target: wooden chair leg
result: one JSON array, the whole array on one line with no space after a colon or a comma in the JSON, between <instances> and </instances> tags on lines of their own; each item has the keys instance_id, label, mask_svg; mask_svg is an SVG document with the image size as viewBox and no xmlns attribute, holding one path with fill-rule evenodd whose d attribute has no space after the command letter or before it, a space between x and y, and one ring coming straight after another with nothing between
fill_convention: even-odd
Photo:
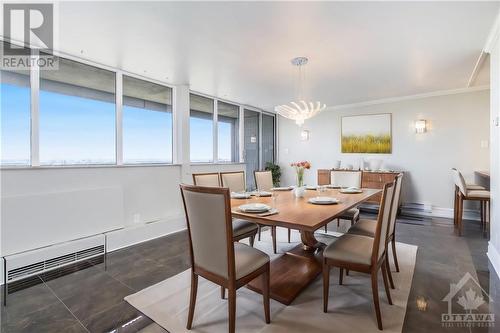
<instances>
[{"instance_id":1,"label":"wooden chair leg","mask_svg":"<svg viewBox=\"0 0 500 333\"><path fill-rule=\"evenodd\" d=\"M236 290L233 288L229 288L228 291L228 308L229 328L229 333L235 333L235 329L236 309Z\"/></svg>"},{"instance_id":2,"label":"wooden chair leg","mask_svg":"<svg viewBox=\"0 0 500 333\"><path fill-rule=\"evenodd\" d=\"M221 299L225 299L225 289L222 285L221 288Z\"/></svg>"},{"instance_id":3,"label":"wooden chair leg","mask_svg":"<svg viewBox=\"0 0 500 333\"><path fill-rule=\"evenodd\" d=\"M329 288L330 266L323 264L323 309L324 313L327 313L328 309Z\"/></svg>"},{"instance_id":4,"label":"wooden chair leg","mask_svg":"<svg viewBox=\"0 0 500 333\"><path fill-rule=\"evenodd\" d=\"M457 197L458 191L457 193L457 188L455 185L454 200L454 218L453 216L454 222L453 220L455 229L457 225L457 218L458 202Z\"/></svg>"},{"instance_id":5,"label":"wooden chair leg","mask_svg":"<svg viewBox=\"0 0 500 333\"><path fill-rule=\"evenodd\" d=\"M349 269L344 270L346 271L346 276L349 276Z\"/></svg>"},{"instance_id":6,"label":"wooden chair leg","mask_svg":"<svg viewBox=\"0 0 500 333\"><path fill-rule=\"evenodd\" d=\"M259 223L258 228L258 241L261 241L261 229L262 227Z\"/></svg>"},{"instance_id":7,"label":"wooden chair leg","mask_svg":"<svg viewBox=\"0 0 500 333\"><path fill-rule=\"evenodd\" d=\"M254 246L255 236L255 235L253 235L249 237L249 243L252 248Z\"/></svg>"},{"instance_id":8,"label":"wooden chair leg","mask_svg":"<svg viewBox=\"0 0 500 333\"><path fill-rule=\"evenodd\" d=\"M484 231L484 201L481 200L479 201L480 205L480 219L481 227Z\"/></svg>"},{"instance_id":9,"label":"wooden chair leg","mask_svg":"<svg viewBox=\"0 0 500 333\"><path fill-rule=\"evenodd\" d=\"M385 264L388 277L391 289L395 289L395 285L394 284L390 267L389 260L388 252L386 252L386 257ZM387 249L388 251L388 246Z\"/></svg>"},{"instance_id":10,"label":"wooden chair leg","mask_svg":"<svg viewBox=\"0 0 500 333\"><path fill-rule=\"evenodd\" d=\"M327 223L324 227L325 232L328 232L327 227Z\"/></svg>"},{"instance_id":11,"label":"wooden chair leg","mask_svg":"<svg viewBox=\"0 0 500 333\"><path fill-rule=\"evenodd\" d=\"M396 270L396 272L398 272L400 271L398 261L397 259L396 246L395 236L393 236L392 241L392 250L394 262ZM389 265L388 265L389 267L391 266Z\"/></svg>"},{"instance_id":12,"label":"wooden chair leg","mask_svg":"<svg viewBox=\"0 0 500 333\"><path fill-rule=\"evenodd\" d=\"M273 249L273 253L275 254L277 253L276 236L276 228L277 227L273 226L271 228L272 241Z\"/></svg>"},{"instance_id":13,"label":"wooden chair leg","mask_svg":"<svg viewBox=\"0 0 500 333\"><path fill-rule=\"evenodd\" d=\"M342 285L343 283L343 273L344 269L342 268L340 268L339 271L339 285Z\"/></svg>"},{"instance_id":14,"label":"wooden chair leg","mask_svg":"<svg viewBox=\"0 0 500 333\"><path fill-rule=\"evenodd\" d=\"M371 278L372 290L374 306L376 314L377 322L377 323L379 330L382 330L382 323L380 309L378 291L378 286L377 271L374 269L371 273Z\"/></svg>"},{"instance_id":15,"label":"wooden chair leg","mask_svg":"<svg viewBox=\"0 0 500 333\"><path fill-rule=\"evenodd\" d=\"M341 219L337 218L337 229L340 225L340 220Z\"/></svg>"},{"instance_id":16,"label":"wooden chair leg","mask_svg":"<svg viewBox=\"0 0 500 333\"><path fill-rule=\"evenodd\" d=\"M464 199L461 194L460 194L458 206L459 206L457 219L458 233L459 236L462 236L462 227L463 211Z\"/></svg>"},{"instance_id":17,"label":"wooden chair leg","mask_svg":"<svg viewBox=\"0 0 500 333\"><path fill-rule=\"evenodd\" d=\"M191 277L191 281L190 300L188 314L188 318L186 327L189 331L191 329L194 313L196 301L197 294L198 280L198 276L192 272Z\"/></svg>"},{"instance_id":18,"label":"wooden chair leg","mask_svg":"<svg viewBox=\"0 0 500 333\"><path fill-rule=\"evenodd\" d=\"M288 228L288 243L292 242L291 241L291 230L292 229Z\"/></svg>"},{"instance_id":19,"label":"wooden chair leg","mask_svg":"<svg viewBox=\"0 0 500 333\"><path fill-rule=\"evenodd\" d=\"M386 293L386 294L388 301L389 304L392 305L392 299L390 293L389 283L388 282L387 263L383 263L381 267L383 278L384 286Z\"/></svg>"},{"instance_id":20,"label":"wooden chair leg","mask_svg":"<svg viewBox=\"0 0 500 333\"><path fill-rule=\"evenodd\" d=\"M262 286L263 286L262 290L263 300L265 319L266 324L270 324L270 298L269 294L270 284L270 266L268 263L267 266L266 270L262 275Z\"/></svg>"}]
</instances>

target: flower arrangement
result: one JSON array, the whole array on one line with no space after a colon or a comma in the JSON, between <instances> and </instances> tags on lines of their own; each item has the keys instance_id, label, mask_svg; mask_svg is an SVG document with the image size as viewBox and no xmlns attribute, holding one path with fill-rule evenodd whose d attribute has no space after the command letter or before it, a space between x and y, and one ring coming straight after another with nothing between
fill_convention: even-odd
<instances>
[{"instance_id":1,"label":"flower arrangement","mask_svg":"<svg viewBox=\"0 0 500 333\"><path fill-rule=\"evenodd\" d=\"M302 187L304 184L304 171L311 168L311 166L310 162L306 161L300 161L302 162L297 162L291 163L291 166L295 168L296 173L297 177L297 185L298 187Z\"/></svg>"}]
</instances>

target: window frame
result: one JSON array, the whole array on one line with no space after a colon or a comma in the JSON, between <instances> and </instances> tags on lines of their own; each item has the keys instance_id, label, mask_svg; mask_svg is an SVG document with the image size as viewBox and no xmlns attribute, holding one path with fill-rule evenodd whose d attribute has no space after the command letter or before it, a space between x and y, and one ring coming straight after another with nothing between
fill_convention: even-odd
<instances>
[{"instance_id":1,"label":"window frame","mask_svg":"<svg viewBox=\"0 0 500 333\"><path fill-rule=\"evenodd\" d=\"M52 54L55 56L77 62L86 65L113 72L115 76L115 155L115 164L77 164L55 165L40 165L40 134L39 107L40 85L40 70L36 65L31 67L29 76L31 92L30 97L30 164L17 166L9 165L0 165L0 169L22 169L45 168L53 169L62 168L98 168L121 167L161 166L180 165L181 161L177 160L177 154L180 149L179 144L179 136L178 109L175 97L177 93L177 87L164 81L159 80L85 59L53 49ZM153 83L172 89L172 163L124 164L123 159L123 75ZM248 105L202 93L189 89L189 93L214 100L213 124L213 161L196 163L190 161L190 155L184 163L199 165L230 164L245 164L243 156L244 114L245 108L260 113L260 124L262 120L262 112L275 117L274 128L274 160L276 161L278 154L277 142L278 138L278 118L276 114ZM237 136L238 154L234 162L220 161L218 157L218 101L239 107L239 123ZM40 55L36 48L30 48L31 56L36 58ZM260 153L263 147L259 147Z\"/></svg>"},{"instance_id":2,"label":"window frame","mask_svg":"<svg viewBox=\"0 0 500 333\"><path fill-rule=\"evenodd\" d=\"M171 165L175 164L176 156L175 158L176 148L175 150L176 142L176 122L174 102L174 98L175 94L174 87L159 82L155 82L156 80L149 79L123 71L117 71L117 78L115 81L117 85L116 90L118 92L118 75L120 79L119 87L120 91L120 104L116 103L117 109L116 115L117 124L115 132L117 135L115 142L120 141L120 148L118 151L118 143L116 149L116 157L117 165L126 166L138 166L151 165L155 166L160 165ZM171 132L172 130L172 145L171 150L172 158L172 162L168 163L169 162L131 163L125 163L123 156L123 91L123 78L124 76L158 85L164 87L169 88L170 90L172 121ZM118 126L120 131L120 135L118 135ZM118 156L120 159L120 164L118 164ZM120 117L118 122L118 112ZM118 105L119 107L119 113L118 110Z\"/></svg>"}]
</instances>

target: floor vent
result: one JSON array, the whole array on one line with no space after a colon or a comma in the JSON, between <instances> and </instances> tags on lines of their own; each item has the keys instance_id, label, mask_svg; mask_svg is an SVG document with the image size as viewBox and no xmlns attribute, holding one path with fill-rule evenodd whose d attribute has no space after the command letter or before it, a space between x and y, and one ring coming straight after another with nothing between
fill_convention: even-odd
<instances>
[{"instance_id":1,"label":"floor vent","mask_svg":"<svg viewBox=\"0 0 500 333\"><path fill-rule=\"evenodd\" d=\"M99 259L103 260L106 252L106 240L103 234L93 236L74 240L23 252L3 257L4 261L4 287L8 294L33 284L40 283L41 279L48 279L60 276L95 264L95 259Z\"/></svg>"}]
</instances>

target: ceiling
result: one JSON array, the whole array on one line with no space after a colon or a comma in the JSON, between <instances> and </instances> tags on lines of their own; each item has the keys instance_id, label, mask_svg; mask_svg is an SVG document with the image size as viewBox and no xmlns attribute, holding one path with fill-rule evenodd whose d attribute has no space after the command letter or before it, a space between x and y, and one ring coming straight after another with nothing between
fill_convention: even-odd
<instances>
[{"instance_id":1,"label":"ceiling","mask_svg":"<svg viewBox=\"0 0 500 333\"><path fill-rule=\"evenodd\" d=\"M333 106L466 87L467 83L500 7L500 2L269 2L234 2L230 3L200 2L60 2L59 7L59 49L64 52L173 84L189 84L192 90L269 110L294 98L294 71L289 61L295 56L306 56L310 59L306 69L306 96ZM485 70L476 79L475 85L488 84L489 78Z\"/></svg>"}]
</instances>

